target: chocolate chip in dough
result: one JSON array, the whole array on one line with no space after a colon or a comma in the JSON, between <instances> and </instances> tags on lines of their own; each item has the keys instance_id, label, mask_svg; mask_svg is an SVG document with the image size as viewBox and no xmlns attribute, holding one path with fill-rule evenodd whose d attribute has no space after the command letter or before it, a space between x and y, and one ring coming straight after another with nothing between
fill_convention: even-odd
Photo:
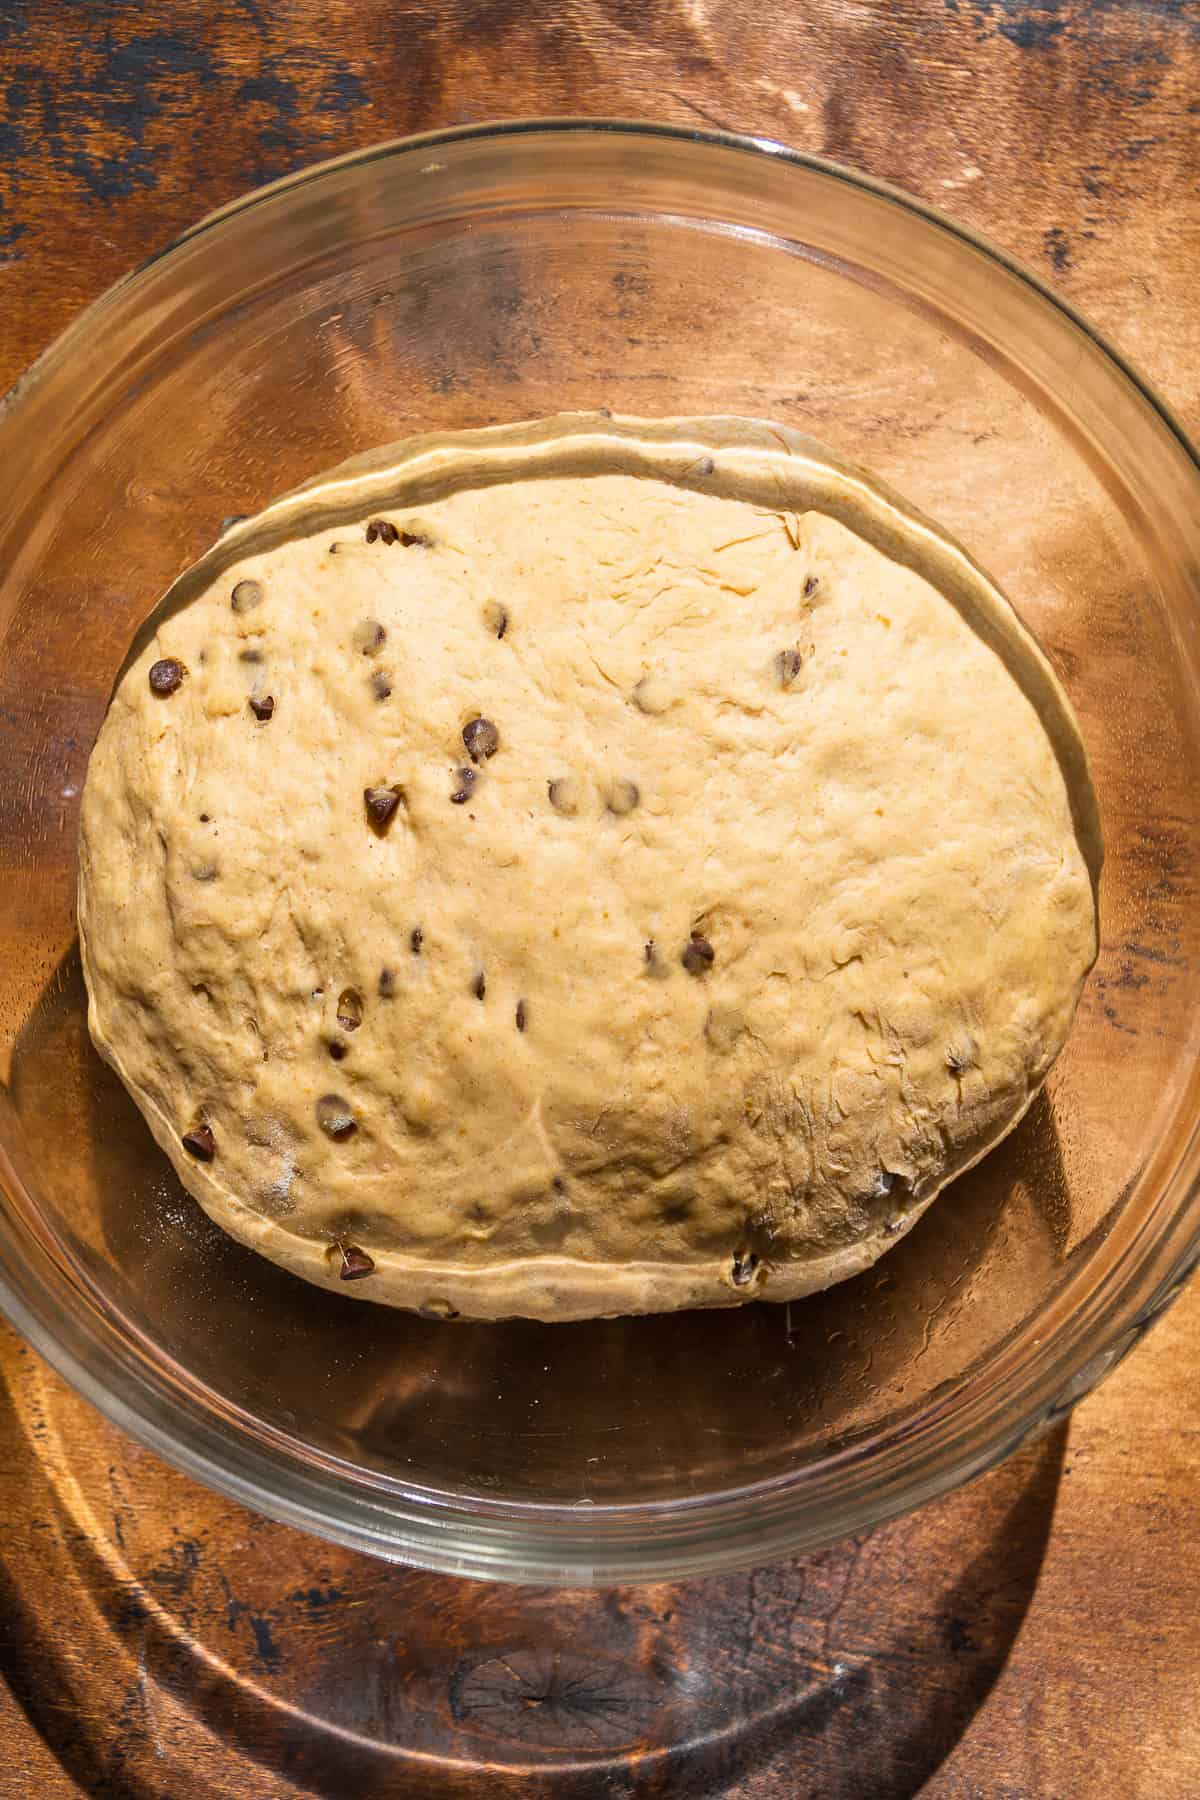
<instances>
[{"instance_id":1,"label":"chocolate chip in dough","mask_svg":"<svg viewBox=\"0 0 1200 1800\"><path fill-rule=\"evenodd\" d=\"M377 654L386 640L387 633L383 625L374 619L366 619L359 622L353 629L352 640L355 648L364 655L371 656Z\"/></svg>"},{"instance_id":2,"label":"chocolate chip in dough","mask_svg":"<svg viewBox=\"0 0 1200 1800\"><path fill-rule=\"evenodd\" d=\"M399 540L399 534L396 528L391 522L381 519L368 521L365 530L365 538L368 545L378 540L387 546L395 545Z\"/></svg>"},{"instance_id":3,"label":"chocolate chip in dough","mask_svg":"<svg viewBox=\"0 0 1200 1800\"><path fill-rule=\"evenodd\" d=\"M149 671L149 684L152 691L160 697L166 697L176 692L185 678L187 672L183 663L175 658L165 658L154 662Z\"/></svg>"},{"instance_id":4,"label":"chocolate chip in dough","mask_svg":"<svg viewBox=\"0 0 1200 1800\"><path fill-rule=\"evenodd\" d=\"M507 630L509 622L509 616L506 608L497 602L488 602L484 609L484 618L486 623L498 640L503 639Z\"/></svg>"},{"instance_id":5,"label":"chocolate chip in dough","mask_svg":"<svg viewBox=\"0 0 1200 1800\"><path fill-rule=\"evenodd\" d=\"M250 665L260 665L263 660L262 652L256 648L250 647L240 651L238 659L242 663Z\"/></svg>"},{"instance_id":6,"label":"chocolate chip in dough","mask_svg":"<svg viewBox=\"0 0 1200 1800\"><path fill-rule=\"evenodd\" d=\"M462 729L462 739L473 763L477 764L490 758L497 752L500 740L498 729L492 722L482 717L476 717L468 722Z\"/></svg>"},{"instance_id":7,"label":"chocolate chip in dough","mask_svg":"<svg viewBox=\"0 0 1200 1800\"><path fill-rule=\"evenodd\" d=\"M380 701L388 699L393 691L390 679L383 671L375 671L370 678L370 685L375 698Z\"/></svg>"},{"instance_id":8,"label":"chocolate chip in dough","mask_svg":"<svg viewBox=\"0 0 1200 1800\"><path fill-rule=\"evenodd\" d=\"M375 1263L368 1253L356 1245L341 1246L341 1259L340 1280L347 1281L361 1279L372 1274L375 1269Z\"/></svg>"},{"instance_id":9,"label":"chocolate chip in dough","mask_svg":"<svg viewBox=\"0 0 1200 1800\"><path fill-rule=\"evenodd\" d=\"M344 1041L335 1038L328 1041L328 1053L333 1060L340 1061L344 1059L347 1053L348 1047Z\"/></svg>"},{"instance_id":10,"label":"chocolate chip in dough","mask_svg":"<svg viewBox=\"0 0 1200 1800\"><path fill-rule=\"evenodd\" d=\"M382 833L389 825L403 798L403 789L396 785L388 786L382 784L364 789L364 801L369 819L378 832Z\"/></svg>"},{"instance_id":11,"label":"chocolate chip in dough","mask_svg":"<svg viewBox=\"0 0 1200 1800\"><path fill-rule=\"evenodd\" d=\"M317 1100L315 1110L318 1124L323 1132L334 1141L344 1141L356 1131L356 1123L349 1105L341 1096L327 1093Z\"/></svg>"},{"instance_id":12,"label":"chocolate chip in dough","mask_svg":"<svg viewBox=\"0 0 1200 1800\"><path fill-rule=\"evenodd\" d=\"M486 979L484 971L480 971L476 976L472 986L472 990L476 998L481 1001L485 1000L486 990Z\"/></svg>"},{"instance_id":13,"label":"chocolate chip in dough","mask_svg":"<svg viewBox=\"0 0 1200 1800\"><path fill-rule=\"evenodd\" d=\"M517 1030L523 1033L526 1028L528 1016L525 999L519 999L515 1011L515 1022Z\"/></svg>"},{"instance_id":14,"label":"chocolate chip in dough","mask_svg":"<svg viewBox=\"0 0 1200 1800\"><path fill-rule=\"evenodd\" d=\"M356 1030L361 1026L363 1015L363 1004L361 995L354 988L346 988L341 993L337 1003L336 1016L338 1024L345 1030L350 1031Z\"/></svg>"},{"instance_id":15,"label":"chocolate chip in dough","mask_svg":"<svg viewBox=\"0 0 1200 1800\"><path fill-rule=\"evenodd\" d=\"M607 809L616 816L624 816L636 809L640 798L639 789L633 781L626 778L617 778L610 783L606 797Z\"/></svg>"},{"instance_id":16,"label":"chocolate chip in dough","mask_svg":"<svg viewBox=\"0 0 1200 1800\"><path fill-rule=\"evenodd\" d=\"M548 784L548 796L551 804L558 812L568 817L575 816L579 809L579 790L577 782L571 777L559 777L551 780Z\"/></svg>"},{"instance_id":17,"label":"chocolate chip in dough","mask_svg":"<svg viewBox=\"0 0 1200 1800\"><path fill-rule=\"evenodd\" d=\"M396 991L395 973L389 968L385 966L380 972L377 984L377 992L380 998L385 999L394 998Z\"/></svg>"},{"instance_id":18,"label":"chocolate chip in dough","mask_svg":"<svg viewBox=\"0 0 1200 1800\"><path fill-rule=\"evenodd\" d=\"M261 583L252 579L245 579L238 582L233 588L230 602L231 608L236 614L243 615L253 611L264 599L264 590Z\"/></svg>"},{"instance_id":19,"label":"chocolate chip in dough","mask_svg":"<svg viewBox=\"0 0 1200 1800\"><path fill-rule=\"evenodd\" d=\"M818 590L819 586L819 578L814 575L809 575L805 580L803 587L803 594L805 598L812 598Z\"/></svg>"},{"instance_id":20,"label":"chocolate chip in dough","mask_svg":"<svg viewBox=\"0 0 1200 1800\"><path fill-rule=\"evenodd\" d=\"M687 972L697 976L705 974L715 961L715 952L710 942L699 933L693 931L682 954L681 961Z\"/></svg>"},{"instance_id":21,"label":"chocolate chip in dough","mask_svg":"<svg viewBox=\"0 0 1200 1800\"><path fill-rule=\"evenodd\" d=\"M731 1280L734 1286L741 1287L748 1286L752 1281L759 1265L759 1259L754 1252L747 1250L739 1250L734 1256L731 1268Z\"/></svg>"},{"instance_id":22,"label":"chocolate chip in dough","mask_svg":"<svg viewBox=\"0 0 1200 1800\"><path fill-rule=\"evenodd\" d=\"M470 767L461 767L454 773L458 785L450 797L452 803L458 805L464 804L470 799L472 790L477 779L477 771Z\"/></svg>"},{"instance_id":23,"label":"chocolate chip in dough","mask_svg":"<svg viewBox=\"0 0 1200 1800\"><path fill-rule=\"evenodd\" d=\"M182 1135L181 1141L185 1149L198 1160L208 1162L213 1160L215 1153L215 1142L213 1132L207 1123L202 1122L195 1125Z\"/></svg>"},{"instance_id":24,"label":"chocolate chip in dough","mask_svg":"<svg viewBox=\"0 0 1200 1800\"><path fill-rule=\"evenodd\" d=\"M457 1310L447 1300L439 1298L433 1298L422 1303L418 1309L420 1316L427 1319L454 1320L460 1316Z\"/></svg>"},{"instance_id":25,"label":"chocolate chip in dough","mask_svg":"<svg viewBox=\"0 0 1200 1800\"><path fill-rule=\"evenodd\" d=\"M410 934L410 945L411 949L414 954L420 954L421 952L424 940L424 935L422 927L418 926L413 928Z\"/></svg>"},{"instance_id":26,"label":"chocolate chip in dough","mask_svg":"<svg viewBox=\"0 0 1200 1800\"><path fill-rule=\"evenodd\" d=\"M261 722L269 721L273 715L275 707L275 699L269 695L262 698L251 696L249 700L249 706L256 719Z\"/></svg>"},{"instance_id":27,"label":"chocolate chip in dough","mask_svg":"<svg viewBox=\"0 0 1200 1800\"><path fill-rule=\"evenodd\" d=\"M802 659L800 651L792 646L777 652L774 661L780 686L786 688L794 681L799 674L802 666Z\"/></svg>"}]
</instances>

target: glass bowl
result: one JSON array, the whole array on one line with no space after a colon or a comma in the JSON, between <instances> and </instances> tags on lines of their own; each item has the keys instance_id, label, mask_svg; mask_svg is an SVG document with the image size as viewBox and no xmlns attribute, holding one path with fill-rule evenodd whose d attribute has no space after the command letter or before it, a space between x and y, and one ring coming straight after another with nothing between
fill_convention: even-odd
<instances>
[{"instance_id":1,"label":"glass bowl","mask_svg":"<svg viewBox=\"0 0 1200 1800\"><path fill-rule=\"evenodd\" d=\"M776 145L652 126L566 121L465 130L385 146L304 172L220 211L103 298L44 355L0 411L0 1305L40 1351L115 1421L192 1474L268 1514L371 1552L454 1573L579 1585L678 1576L761 1562L867 1528L979 1472L1066 1408L1112 1366L1181 1283L1199 1250L1196 1039L1200 1025L1200 632L1200 469L1169 413L1092 329L1005 257L903 195ZM1102 950L1066 1051L1020 1130L947 1193L874 1271L801 1304L566 1325L442 1323L317 1291L227 1241L181 1190L122 1089L88 1046L73 910L79 789L114 674L142 614L222 524L354 452L408 434L601 406L635 414L742 413L788 422L869 468L968 544L1038 634L1071 694L1091 750L1106 836Z\"/></svg>"}]
</instances>

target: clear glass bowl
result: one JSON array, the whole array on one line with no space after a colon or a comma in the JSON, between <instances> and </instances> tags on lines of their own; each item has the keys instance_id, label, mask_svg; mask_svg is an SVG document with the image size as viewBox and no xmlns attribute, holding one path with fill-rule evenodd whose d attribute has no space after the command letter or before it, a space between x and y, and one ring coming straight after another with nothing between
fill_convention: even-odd
<instances>
[{"instance_id":1,"label":"clear glass bowl","mask_svg":"<svg viewBox=\"0 0 1200 1800\"><path fill-rule=\"evenodd\" d=\"M1200 1008L1200 631L1200 469L1165 408L1089 327L1006 258L902 195L775 145L595 120L465 130L384 147L300 174L223 210L109 293L51 348L0 409L0 1302L21 1331L109 1416L183 1468L266 1513L372 1552L462 1574L579 1584L686 1575L768 1560L870 1526L979 1472L1069 1405L1121 1357L1200 1253L1196 1046ZM353 452L421 429L469 426L600 405L641 415L741 412L787 421L870 468L967 543L1038 633L1070 691L1090 746L1107 839L1102 950L1069 1045L1027 1121L869 1274L802 1304L561 1326L440 1324L314 1290L227 1241L184 1194L87 1038L73 914L78 793L115 670L141 616L221 524Z\"/></svg>"}]
</instances>

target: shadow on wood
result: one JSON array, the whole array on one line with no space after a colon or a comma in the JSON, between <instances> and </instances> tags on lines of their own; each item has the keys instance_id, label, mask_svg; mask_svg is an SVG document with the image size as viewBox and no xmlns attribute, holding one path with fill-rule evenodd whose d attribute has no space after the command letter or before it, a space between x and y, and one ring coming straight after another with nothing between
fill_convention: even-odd
<instances>
[{"instance_id":1,"label":"shadow on wood","mask_svg":"<svg viewBox=\"0 0 1200 1800\"><path fill-rule=\"evenodd\" d=\"M956 1496L874 1533L754 1574L597 1592L488 1587L396 1568L314 1542L208 1495L96 1422L85 1404L28 1354L0 1408L0 1443L25 1517L11 1522L37 1554L0 1571L0 1673L61 1765L94 1800L172 1800L199 1791L215 1800L303 1793L325 1800L469 1800L716 1795L749 1774L785 1800L909 1800L948 1753L999 1675L1034 1591L1054 1507L1066 1437L1066 1425Z\"/></svg>"}]
</instances>

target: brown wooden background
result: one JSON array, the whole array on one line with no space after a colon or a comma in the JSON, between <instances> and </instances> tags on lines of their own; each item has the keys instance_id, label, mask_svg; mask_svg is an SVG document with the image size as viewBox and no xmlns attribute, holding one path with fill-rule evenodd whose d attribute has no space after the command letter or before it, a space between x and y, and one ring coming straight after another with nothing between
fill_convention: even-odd
<instances>
[{"instance_id":1,"label":"brown wooden background","mask_svg":"<svg viewBox=\"0 0 1200 1800\"><path fill-rule=\"evenodd\" d=\"M746 1800L1168 1800L1200 1797L1200 1291L1193 1288L1112 1381L1051 1437L963 1493L864 1540L754 1576L600 1596L489 1591L376 1566L253 1519L163 1468L98 1419L0 1327L0 1797L176 1799L204 1796L717 1795ZM1200 432L1200 11L1196 0L566 0L159 0L0 0L0 387L105 286L212 206L307 161L415 129L535 113L603 113L715 124L770 135L872 171L949 209L1052 278L1156 381L1193 431Z\"/></svg>"}]
</instances>

